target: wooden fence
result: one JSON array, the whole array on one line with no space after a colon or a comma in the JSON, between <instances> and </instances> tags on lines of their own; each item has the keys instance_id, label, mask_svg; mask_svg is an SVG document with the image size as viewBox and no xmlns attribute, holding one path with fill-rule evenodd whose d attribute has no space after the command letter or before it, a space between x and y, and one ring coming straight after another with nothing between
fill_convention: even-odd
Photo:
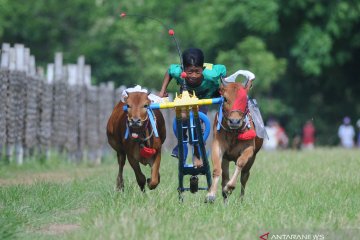
<instances>
[{"instance_id":1,"label":"wooden fence","mask_svg":"<svg viewBox=\"0 0 360 240\"><path fill-rule=\"evenodd\" d=\"M77 63L63 65L62 53L55 53L55 62L47 65L46 76L43 69L36 67L35 57L30 54L30 50L17 43L13 48L8 44L2 44L0 75L0 147L1 151L0 156L10 160L15 160L19 164L23 164L24 158L35 154L46 155L53 149L68 154L70 160L79 161L85 159L98 163L107 147L106 133L105 129L107 120L113 108L115 101L115 91L113 83L103 84L99 86L92 86L90 82L91 76L91 67L86 65L84 57L79 57Z\"/></svg>"},{"instance_id":2,"label":"wooden fence","mask_svg":"<svg viewBox=\"0 0 360 240\"><path fill-rule=\"evenodd\" d=\"M108 152L113 153L107 144L106 131L106 124L114 106L119 101L121 92L126 88L123 86L115 90L113 82L96 86L91 85L91 67L85 64L84 56L79 57L76 64L63 64L62 53L56 53L54 62L47 65L46 71L42 68L36 66L35 59L31 54L29 49L20 44L16 44L12 47L4 42L2 46L0 69L0 158L22 164L24 160L34 156L46 157L53 150L67 154L70 161L87 161L95 163L100 163L103 156ZM176 144L176 139L172 130L172 124L174 117L174 110L162 110L165 119L167 131L167 137L163 150L170 151ZM214 114L210 113L211 119Z\"/></svg>"}]
</instances>

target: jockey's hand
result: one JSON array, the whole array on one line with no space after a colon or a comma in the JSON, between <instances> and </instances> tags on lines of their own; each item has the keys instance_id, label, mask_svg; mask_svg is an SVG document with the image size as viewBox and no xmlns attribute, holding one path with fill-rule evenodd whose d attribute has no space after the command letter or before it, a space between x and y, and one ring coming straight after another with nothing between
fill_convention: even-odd
<instances>
[{"instance_id":1,"label":"jockey's hand","mask_svg":"<svg viewBox=\"0 0 360 240\"><path fill-rule=\"evenodd\" d=\"M168 93L165 91L160 91L159 96L159 97L163 98L164 97L168 97Z\"/></svg>"}]
</instances>

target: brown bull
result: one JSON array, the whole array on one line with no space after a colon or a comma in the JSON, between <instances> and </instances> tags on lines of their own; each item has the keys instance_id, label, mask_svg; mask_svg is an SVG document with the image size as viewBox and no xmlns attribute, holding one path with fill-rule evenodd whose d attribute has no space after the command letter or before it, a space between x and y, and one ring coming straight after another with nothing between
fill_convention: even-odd
<instances>
[{"instance_id":1,"label":"brown bull","mask_svg":"<svg viewBox=\"0 0 360 240\"><path fill-rule=\"evenodd\" d=\"M211 202L215 200L216 191L220 176L222 174L222 190L225 201L235 188L238 177L241 172L241 197L243 197L246 183L249 177L251 168L255 160L256 156L262 145L263 139L257 137L251 117L248 113L247 100L248 87L246 90L240 83L231 83L221 87L220 91L225 100L222 109L223 113L223 117L220 121L220 130L217 131L219 113L215 117L213 130L214 134L212 146L213 181L208 193L206 200ZM230 178L229 173L229 161L234 161L236 165L235 173Z\"/></svg>"},{"instance_id":2,"label":"brown bull","mask_svg":"<svg viewBox=\"0 0 360 240\"><path fill-rule=\"evenodd\" d=\"M144 192L146 181L149 189L155 189L160 181L159 169L161 160L161 148L166 136L165 122L163 116L159 110L154 110L156 128L158 132L158 137L155 136L155 128L153 130L147 110L151 102L148 97L148 94L143 92L128 93L128 97L125 99L125 103L119 102L115 107L109 119L107 126L107 133L108 141L112 148L117 152L117 156L119 167L119 172L117 178L117 189L122 191L124 187L123 174L123 168L127 157L128 160L135 173L137 182L141 190ZM146 179L140 168L140 163L151 166L151 178ZM123 109L123 105L127 105L128 109L126 113Z\"/></svg>"}]
</instances>

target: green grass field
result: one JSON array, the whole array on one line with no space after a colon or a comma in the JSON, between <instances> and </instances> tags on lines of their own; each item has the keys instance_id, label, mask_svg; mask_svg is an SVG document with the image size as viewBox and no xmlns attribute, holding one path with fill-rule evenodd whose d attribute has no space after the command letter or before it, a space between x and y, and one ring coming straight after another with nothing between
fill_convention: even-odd
<instances>
[{"instance_id":1,"label":"green grass field","mask_svg":"<svg viewBox=\"0 0 360 240\"><path fill-rule=\"evenodd\" d=\"M117 173L117 164L115 159L97 167L82 165L78 166L57 161L45 164L28 163L21 167L0 165L0 239L186 239L259 239L260 235L269 232L268 239L360 239L360 150L329 149L304 152L287 151L269 152L261 151L252 169L243 203L239 200L240 190L239 185L230 197L227 206L223 203L219 187L215 204L204 204L205 190L194 194L186 191L184 203L179 203L177 189L177 162L166 153L162 160L161 170L161 182L157 189L143 193L138 189L133 172L127 162L125 169L125 192L115 192L115 180ZM150 167L143 167L144 172L149 176ZM202 184L206 178L201 176ZM291 236L304 238L285 238Z\"/></svg>"}]
</instances>

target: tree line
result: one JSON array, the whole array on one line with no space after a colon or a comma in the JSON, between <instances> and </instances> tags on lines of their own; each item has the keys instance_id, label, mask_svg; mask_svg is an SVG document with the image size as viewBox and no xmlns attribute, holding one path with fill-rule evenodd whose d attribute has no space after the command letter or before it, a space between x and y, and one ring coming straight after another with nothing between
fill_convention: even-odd
<instances>
[{"instance_id":1,"label":"tree line","mask_svg":"<svg viewBox=\"0 0 360 240\"><path fill-rule=\"evenodd\" d=\"M53 51L63 51L65 60L75 59L78 55L85 55L88 63L92 68L92 80L94 84L113 81L117 86L139 84L148 88L159 89L165 72L170 63L179 63L179 58L173 41L167 33L167 27L173 28L181 48L196 47L202 48L207 62L226 64L229 74L239 69L248 69L256 74L256 80L250 94L258 100L265 119L272 117L278 118L285 127L290 137L297 135L306 120L312 119L317 129L318 144L332 145L337 143L336 130L345 114L355 119L360 118L360 83L359 79L360 39L360 0L341 1L281 0L210 0L190 1L186 0L162 1L127 1L101 0L97 1L77 0L52 1L40 0L35 2L25 1L0 0L0 42L21 42L29 46L37 57L39 64L46 64ZM158 18L163 24L145 17L131 17L130 14L144 15ZM174 92L179 89L173 82L169 88ZM130 17L120 18L121 12L127 12Z\"/></svg>"}]
</instances>

